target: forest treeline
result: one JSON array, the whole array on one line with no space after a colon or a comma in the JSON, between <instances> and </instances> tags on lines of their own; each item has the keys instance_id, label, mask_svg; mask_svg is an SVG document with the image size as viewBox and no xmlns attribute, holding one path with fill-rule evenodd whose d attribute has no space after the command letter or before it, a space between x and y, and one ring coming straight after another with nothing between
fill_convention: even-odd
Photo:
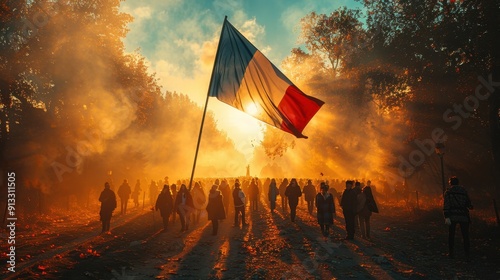
<instances>
[{"instance_id":1,"label":"forest treeline","mask_svg":"<svg viewBox=\"0 0 500 280\"><path fill-rule=\"evenodd\" d=\"M389 0L375 1L365 0L362 9L337 8L329 14L310 13L302 19L300 41L304 47L293 49L282 65L285 73L301 87L326 102L307 132L315 145L306 145L289 138L276 148L269 145L271 152L279 155L292 144L295 155L304 160L297 161L285 154L280 162L308 166L334 177L362 177L409 184L410 189L439 194L442 188L440 158L435 152L435 142L444 142L444 173L446 177L453 175L461 177L464 184L481 193L493 194L500 186L497 175L500 170L500 99L498 88L500 84L499 67L499 17L500 5L498 1L465 0L461 1L439 0L412 1L408 0ZM267 133L264 142L275 143L272 139L281 139L272 133Z\"/></svg>"},{"instance_id":2,"label":"forest treeline","mask_svg":"<svg viewBox=\"0 0 500 280\"><path fill-rule=\"evenodd\" d=\"M3 170L16 171L19 197L25 191L36 190L46 194L87 194L90 188L101 190L105 181L113 179L119 182L125 178L134 181L139 178L162 178L169 175L188 176L192 165L203 110L185 94L162 90L155 75L150 73L145 60L138 52L126 53L122 39L127 35L127 25L133 18L119 11L120 1L42 1L3 1L0 5L1 30L0 73L1 112L0 117L0 154ZM201 147L205 152L199 157L197 170L204 173L226 174L244 170L245 159L224 132L218 130L212 114L208 112L204 127L204 140ZM212 164L217 157L227 158L224 166Z\"/></svg>"}]
</instances>

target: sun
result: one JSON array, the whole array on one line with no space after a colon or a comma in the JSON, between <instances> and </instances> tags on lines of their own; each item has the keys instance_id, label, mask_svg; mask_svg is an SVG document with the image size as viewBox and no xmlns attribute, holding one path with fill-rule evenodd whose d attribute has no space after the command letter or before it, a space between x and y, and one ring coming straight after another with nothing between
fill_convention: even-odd
<instances>
[{"instance_id":1,"label":"sun","mask_svg":"<svg viewBox=\"0 0 500 280\"><path fill-rule=\"evenodd\" d=\"M246 107L245 105L245 112L247 112L249 114L254 116L257 115L258 111L258 110L257 106L253 103L249 103Z\"/></svg>"}]
</instances>

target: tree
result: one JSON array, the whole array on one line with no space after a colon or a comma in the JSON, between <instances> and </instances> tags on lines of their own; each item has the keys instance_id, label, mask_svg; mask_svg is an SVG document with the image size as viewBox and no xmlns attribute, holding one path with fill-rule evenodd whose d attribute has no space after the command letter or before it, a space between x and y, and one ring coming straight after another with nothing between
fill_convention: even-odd
<instances>
[{"instance_id":1,"label":"tree","mask_svg":"<svg viewBox=\"0 0 500 280\"><path fill-rule=\"evenodd\" d=\"M349 9L342 7L333 12L328 16L324 14L319 14L312 12L301 20L302 33L301 38L306 45L307 49L314 55L320 56L325 62L325 67L333 73L333 76L336 76L343 66L351 57L353 51L360 46L365 39L365 33L359 20L361 11L357 9Z\"/></svg>"}]
</instances>

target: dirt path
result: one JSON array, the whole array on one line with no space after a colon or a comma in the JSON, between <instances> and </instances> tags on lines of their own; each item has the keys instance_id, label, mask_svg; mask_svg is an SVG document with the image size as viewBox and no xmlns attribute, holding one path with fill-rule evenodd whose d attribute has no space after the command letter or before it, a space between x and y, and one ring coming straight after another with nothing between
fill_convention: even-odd
<instances>
[{"instance_id":1,"label":"dirt path","mask_svg":"<svg viewBox=\"0 0 500 280\"><path fill-rule=\"evenodd\" d=\"M111 235L97 235L101 225L93 223L85 227L62 230L58 233L50 233L46 240L38 239L38 246L26 247L20 253L30 250L41 253L19 264L20 272L15 276L21 279L248 279L500 279L498 240L475 248L477 257L467 264L457 255L456 261L445 258L446 246L446 228L439 223L442 217L427 216L423 214L413 219L401 210L398 215L390 209L381 209L384 214L374 215L372 219L372 241L367 241L358 237L353 241L347 242L341 239L345 235L342 216L338 213L332 236L326 240L321 236L315 217L308 214L304 205L299 205L296 222L292 223L287 212L280 209L272 214L266 202L262 199L258 211L250 213L247 205L247 228L234 228L232 211L220 224L219 235L211 236L212 226L206 219L195 225L187 232L181 234L179 220L165 232L160 230L160 218L158 212L138 211L113 220L114 227ZM462 239L457 234L457 254ZM47 248L48 244L57 244L55 248Z\"/></svg>"}]
</instances>

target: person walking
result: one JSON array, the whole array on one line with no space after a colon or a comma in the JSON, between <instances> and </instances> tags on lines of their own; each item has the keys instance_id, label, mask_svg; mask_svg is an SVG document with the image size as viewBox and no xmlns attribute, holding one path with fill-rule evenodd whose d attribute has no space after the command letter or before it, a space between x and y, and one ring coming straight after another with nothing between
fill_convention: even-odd
<instances>
[{"instance_id":1,"label":"person walking","mask_svg":"<svg viewBox=\"0 0 500 280\"><path fill-rule=\"evenodd\" d=\"M116 196L114 192L110 188L110 184L107 182L104 183L104 189L101 193L99 199L101 203L100 214L100 219L102 223L102 229L101 233L110 232L110 222L112 215L112 213L117 206Z\"/></svg>"},{"instance_id":2,"label":"person walking","mask_svg":"<svg viewBox=\"0 0 500 280\"><path fill-rule=\"evenodd\" d=\"M138 178L133 192L132 195L133 200L135 207L138 207L139 205L139 197L142 190L140 186L140 181Z\"/></svg>"},{"instance_id":3,"label":"person walking","mask_svg":"<svg viewBox=\"0 0 500 280\"><path fill-rule=\"evenodd\" d=\"M187 231L189 229L190 221L190 216L194 210L193 199L185 184L182 184L177 194L174 206L176 211L179 215L181 223L181 232Z\"/></svg>"},{"instance_id":4,"label":"person walking","mask_svg":"<svg viewBox=\"0 0 500 280\"><path fill-rule=\"evenodd\" d=\"M155 204L155 210L158 211L159 209L163 220L163 227L164 231L166 231L168 227L169 218L171 214L173 211L174 205L172 196L170 192L169 185L165 184L160 194L159 194Z\"/></svg>"},{"instance_id":5,"label":"person walking","mask_svg":"<svg viewBox=\"0 0 500 280\"><path fill-rule=\"evenodd\" d=\"M333 226L335 214L335 208L334 199L332 195L328 191L328 187L323 181L320 186L320 191L315 197L315 203L317 211L317 216L318 224L320 225L321 231L324 237L328 239L329 233L329 229Z\"/></svg>"},{"instance_id":6,"label":"person walking","mask_svg":"<svg viewBox=\"0 0 500 280\"><path fill-rule=\"evenodd\" d=\"M174 199L176 199L177 195L177 186L176 184L172 184L170 187L173 200ZM177 214L175 209L174 208L171 215L172 217L172 221L175 225L176 220L176 216Z\"/></svg>"},{"instance_id":7,"label":"person walking","mask_svg":"<svg viewBox=\"0 0 500 280\"><path fill-rule=\"evenodd\" d=\"M250 203L250 210L253 211L257 211L258 209L259 192L259 188L256 180L254 179L256 178L252 178L248 191Z\"/></svg>"},{"instance_id":8,"label":"person walking","mask_svg":"<svg viewBox=\"0 0 500 280\"><path fill-rule=\"evenodd\" d=\"M127 179L124 179L123 183L120 186L118 190L118 196L120 197L121 207L121 214L126 214L127 207L128 201L130 197L131 192L131 188L129 184Z\"/></svg>"},{"instance_id":9,"label":"person walking","mask_svg":"<svg viewBox=\"0 0 500 280\"><path fill-rule=\"evenodd\" d=\"M155 181L153 180L152 179L150 184L149 191L149 200L151 205L154 206L155 200L157 198L158 192L158 187Z\"/></svg>"},{"instance_id":10,"label":"person walking","mask_svg":"<svg viewBox=\"0 0 500 280\"><path fill-rule=\"evenodd\" d=\"M287 187L285 193L285 195L288 199L288 203L290 208L290 212L291 222L295 222L296 213L296 209L298 204L299 198L302 194L301 190L295 178L294 178L292 179L291 179L290 183Z\"/></svg>"},{"instance_id":11,"label":"person walking","mask_svg":"<svg viewBox=\"0 0 500 280\"><path fill-rule=\"evenodd\" d=\"M223 202L226 214L229 215L230 213L230 204L232 195L230 186L226 179L222 179L220 183L219 190L220 190L223 197ZM217 178L216 183L218 186L218 180Z\"/></svg>"},{"instance_id":12,"label":"person walking","mask_svg":"<svg viewBox=\"0 0 500 280\"><path fill-rule=\"evenodd\" d=\"M279 192L281 199L282 209L285 213L286 212L288 200L286 195L285 194L287 187L289 183L287 178L284 178L279 187Z\"/></svg>"},{"instance_id":13,"label":"person walking","mask_svg":"<svg viewBox=\"0 0 500 280\"><path fill-rule=\"evenodd\" d=\"M276 203L277 197L279 193L279 190L276 185L276 181L274 178L270 180L270 181L268 193L268 200L269 198L271 212L274 212L274 210L276 207Z\"/></svg>"},{"instance_id":14,"label":"person walking","mask_svg":"<svg viewBox=\"0 0 500 280\"><path fill-rule=\"evenodd\" d=\"M472 203L466 190L463 186L459 184L459 179L454 176L449 179L450 188L444 193L444 205L443 210L445 219L445 223L449 228L448 244L449 246L449 257L454 259L454 246L456 225L459 224L462 236L466 261L470 261L470 245L469 228L471 219L470 218L469 210L473 209Z\"/></svg>"},{"instance_id":15,"label":"person walking","mask_svg":"<svg viewBox=\"0 0 500 280\"><path fill-rule=\"evenodd\" d=\"M232 194L233 195L233 199L235 212L234 223L234 227L239 227L239 217L241 213L241 219L242 227L248 226L247 225L245 221L245 195L243 191L241 190L239 181L237 180L235 183L235 187Z\"/></svg>"},{"instance_id":16,"label":"person walking","mask_svg":"<svg viewBox=\"0 0 500 280\"><path fill-rule=\"evenodd\" d=\"M209 193L208 199L208 203L206 209L208 214L208 218L212 223L212 235L217 235L218 231L218 224L219 220L222 220L226 218L223 202L223 198L221 193L218 189L218 185L214 184L211 189Z\"/></svg>"},{"instance_id":17,"label":"person walking","mask_svg":"<svg viewBox=\"0 0 500 280\"><path fill-rule=\"evenodd\" d=\"M346 230L347 234L345 238L346 240L350 240L354 239L355 227L355 219L357 207L357 195L355 191L352 187L353 187L353 181L349 180L346 183L346 187L342 195L341 201L341 205L345 221Z\"/></svg>"},{"instance_id":18,"label":"person walking","mask_svg":"<svg viewBox=\"0 0 500 280\"><path fill-rule=\"evenodd\" d=\"M312 215L314 207L315 199L317 195L316 187L312 184L312 180L308 180L306 185L304 186L303 190L307 204L307 208L310 215ZM322 185L323 185L327 186L323 183Z\"/></svg>"},{"instance_id":19,"label":"person walking","mask_svg":"<svg viewBox=\"0 0 500 280\"><path fill-rule=\"evenodd\" d=\"M193 189L191 190L191 194L193 198L194 210L194 223L198 224L200 220L201 213L205 210L207 202L207 198L205 194L201 185L201 182L195 182Z\"/></svg>"},{"instance_id":20,"label":"person walking","mask_svg":"<svg viewBox=\"0 0 500 280\"><path fill-rule=\"evenodd\" d=\"M372 193L371 187L368 185L363 188L361 193L357 195L357 215L359 219L361 236L363 238L370 239L370 218L373 213L379 213L378 208Z\"/></svg>"}]
</instances>

